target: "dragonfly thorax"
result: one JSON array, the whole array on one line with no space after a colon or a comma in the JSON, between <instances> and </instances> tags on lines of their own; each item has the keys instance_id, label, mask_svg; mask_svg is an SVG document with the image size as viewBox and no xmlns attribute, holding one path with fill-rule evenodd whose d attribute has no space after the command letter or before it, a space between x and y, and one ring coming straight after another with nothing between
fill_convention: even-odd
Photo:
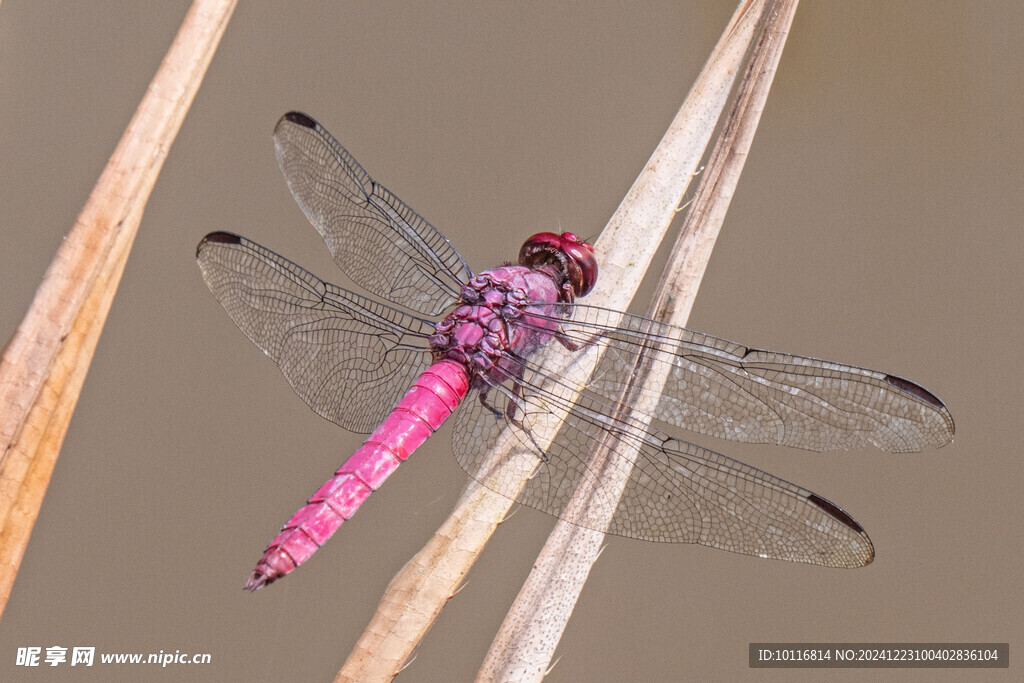
<instances>
[{"instance_id":1,"label":"dragonfly thorax","mask_svg":"<svg viewBox=\"0 0 1024 683\"><path fill-rule=\"evenodd\" d=\"M488 384L497 384L516 374L506 354L522 358L534 352L557 331L557 323L549 318L553 313L547 304L559 302L562 293L550 274L522 266L503 266L474 275L462 288L459 303L454 311L435 326L436 332L429 338L435 359L447 358L466 365L472 377L482 378Z\"/></svg>"}]
</instances>

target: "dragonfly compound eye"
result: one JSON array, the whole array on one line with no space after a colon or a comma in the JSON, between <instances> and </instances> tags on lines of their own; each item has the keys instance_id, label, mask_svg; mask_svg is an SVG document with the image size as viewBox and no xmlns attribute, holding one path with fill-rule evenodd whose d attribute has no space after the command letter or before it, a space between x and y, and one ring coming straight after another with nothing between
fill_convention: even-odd
<instances>
[{"instance_id":1,"label":"dragonfly compound eye","mask_svg":"<svg viewBox=\"0 0 1024 683\"><path fill-rule=\"evenodd\" d=\"M592 246L572 233L567 232L560 234L545 232L533 235L524 243L519 255L519 263L524 266L534 268L545 265L558 265L573 289L576 297L583 297L592 290L597 280L598 268Z\"/></svg>"}]
</instances>

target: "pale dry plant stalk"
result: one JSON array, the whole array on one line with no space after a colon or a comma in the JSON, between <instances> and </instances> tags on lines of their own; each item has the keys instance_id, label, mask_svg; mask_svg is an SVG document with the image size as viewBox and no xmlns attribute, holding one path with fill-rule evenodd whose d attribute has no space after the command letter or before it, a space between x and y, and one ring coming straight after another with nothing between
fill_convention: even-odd
<instances>
[{"instance_id":1,"label":"pale dry plant stalk","mask_svg":"<svg viewBox=\"0 0 1024 683\"><path fill-rule=\"evenodd\" d=\"M0 614L6 604L56 462L57 457L147 201L166 156L210 62L235 5L235 0L195 0L159 69L82 210L51 263L24 318L0 356Z\"/></svg>"},{"instance_id":2,"label":"pale dry plant stalk","mask_svg":"<svg viewBox=\"0 0 1024 683\"><path fill-rule=\"evenodd\" d=\"M740 4L670 128L594 246L600 260L601 276L596 290L588 296L588 305L625 310L672 220L710 140L766 8L776 3L753 0ZM419 640L457 588L491 533L506 515L512 502L471 481L454 511L423 550L413 557L390 583L375 614L335 681L387 680L399 672ZM540 677L546 669L551 655L526 654L522 643L538 636L521 627L552 619L535 600L529 599L510 612L512 639L500 633L479 675L481 679L509 680L522 675L524 661L534 662L525 667ZM577 587L557 583L551 576L530 580L554 588L553 603L562 603L561 626L541 638L552 653L594 557L594 553L580 555ZM507 458L505 453L493 453L490 467L510 467L528 474L534 464ZM706 254L690 256L703 262L693 272L694 294L714 239L704 242ZM596 363L596 354L580 353L574 360L573 376L580 376L579 364ZM535 443L544 444L544 434L533 428ZM550 425L549 439L558 426ZM591 532L598 540L604 535ZM531 588L530 595L541 595ZM599 542L590 544L595 551Z\"/></svg>"},{"instance_id":3,"label":"pale dry plant stalk","mask_svg":"<svg viewBox=\"0 0 1024 683\"><path fill-rule=\"evenodd\" d=\"M588 529L560 519L534 564L533 569L504 621L479 672L478 681L538 681L549 671L555 650L588 575L600 552L605 534L593 530L595 516L601 515L606 528L616 507L606 503L618 501L630 472L611 465L612 459L637 455L632 446L609 434L590 460L590 470L602 473L595 488L580 487L568 507L570 519L588 519ZM743 78L665 269L647 315L653 319L684 327L752 142L796 8L797 0L783 0L767 4ZM645 405L642 397L659 397L669 370L666 364L650 364L641 357L637 362L635 374L619 405L632 408L631 420L646 420L654 406Z\"/></svg>"}]
</instances>

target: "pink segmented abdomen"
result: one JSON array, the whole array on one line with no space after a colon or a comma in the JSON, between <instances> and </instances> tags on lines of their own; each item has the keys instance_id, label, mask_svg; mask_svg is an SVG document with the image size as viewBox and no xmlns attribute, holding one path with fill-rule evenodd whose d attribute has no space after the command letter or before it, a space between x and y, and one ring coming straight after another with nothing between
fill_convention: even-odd
<instances>
[{"instance_id":1,"label":"pink segmented abdomen","mask_svg":"<svg viewBox=\"0 0 1024 683\"><path fill-rule=\"evenodd\" d=\"M245 586L254 591L288 573L306 561L358 508L367 497L452 414L468 392L468 376L464 366L452 360L440 360L422 373L389 415L364 443L282 528L281 532L272 540Z\"/></svg>"}]
</instances>

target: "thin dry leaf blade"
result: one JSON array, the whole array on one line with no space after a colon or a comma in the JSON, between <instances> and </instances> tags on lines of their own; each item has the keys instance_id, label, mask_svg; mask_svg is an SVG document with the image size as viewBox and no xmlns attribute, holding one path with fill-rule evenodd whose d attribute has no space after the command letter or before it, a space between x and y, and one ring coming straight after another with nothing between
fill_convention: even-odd
<instances>
[{"instance_id":1,"label":"thin dry leaf blade","mask_svg":"<svg viewBox=\"0 0 1024 683\"><path fill-rule=\"evenodd\" d=\"M166 155L210 61L235 4L234 0L195 0L159 70L70 233L58 251L26 315L0 359L0 612L7 601L87 370L124 267L144 207Z\"/></svg>"}]
</instances>

